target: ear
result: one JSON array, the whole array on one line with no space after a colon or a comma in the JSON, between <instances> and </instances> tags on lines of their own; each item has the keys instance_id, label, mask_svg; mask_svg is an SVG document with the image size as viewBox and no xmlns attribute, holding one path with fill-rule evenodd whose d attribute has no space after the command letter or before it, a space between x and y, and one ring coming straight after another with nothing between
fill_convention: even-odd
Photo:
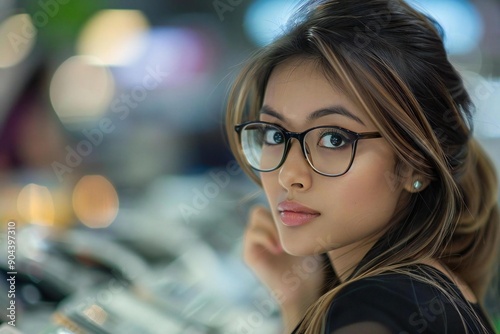
<instances>
[{"instance_id":1,"label":"ear","mask_svg":"<svg viewBox=\"0 0 500 334\"><path fill-rule=\"evenodd\" d=\"M406 164L402 164L398 167L397 174L401 176L399 176L399 187L409 193L417 193L423 190L430 184L430 180L426 177L417 172L418 171Z\"/></svg>"},{"instance_id":2,"label":"ear","mask_svg":"<svg viewBox=\"0 0 500 334\"><path fill-rule=\"evenodd\" d=\"M418 174L414 173L412 173L412 174L406 181L404 187L405 190L411 193L417 193L425 189L428 185L430 183L428 179Z\"/></svg>"}]
</instances>

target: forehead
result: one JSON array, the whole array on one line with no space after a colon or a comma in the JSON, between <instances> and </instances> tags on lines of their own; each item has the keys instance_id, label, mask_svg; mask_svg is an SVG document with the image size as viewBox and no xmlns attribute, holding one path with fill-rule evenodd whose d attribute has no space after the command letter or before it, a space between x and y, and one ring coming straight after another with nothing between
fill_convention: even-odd
<instances>
[{"instance_id":1,"label":"forehead","mask_svg":"<svg viewBox=\"0 0 500 334\"><path fill-rule=\"evenodd\" d=\"M328 77L325 71L317 61L308 59L299 59L295 58L287 61L276 66L273 70L267 84L264 97L263 105L269 107L294 122L302 122L312 113L317 110L339 106L348 110L360 119L365 120L369 123L368 117L347 95L343 93L338 84Z\"/></svg>"},{"instance_id":2,"label":"forehead","mask_svg":"<svg viewBox=\"0 0 500 334\"><path fill-rule=\"evenodd\" d=\"M327 79L326 73L318 62L311 59L293 58L277 65L272 71L266 87L266 95L281 93L285 89L301 88L302 91L311 93L319 88L322 93L328 93L339 89L331 82L333 81Z\"/></svg>"}]
</instances>

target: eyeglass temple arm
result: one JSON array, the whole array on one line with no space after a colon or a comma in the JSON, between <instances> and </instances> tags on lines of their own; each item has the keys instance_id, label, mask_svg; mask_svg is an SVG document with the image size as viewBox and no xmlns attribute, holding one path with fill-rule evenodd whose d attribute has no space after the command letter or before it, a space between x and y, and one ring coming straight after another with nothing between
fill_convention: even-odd
<instances>
[{"instance_id":1,"label":"eyeglass temple arm","mask_svg":"<svg viewBox=\"0 0 500 334\"><path fill-rule=\"evenodd\" d=\"M368 133L363 133L359 134L358 139L367 139L376 138L380 138L383 136L378 132L366 132Z\"/></svg>"}]
</instances>

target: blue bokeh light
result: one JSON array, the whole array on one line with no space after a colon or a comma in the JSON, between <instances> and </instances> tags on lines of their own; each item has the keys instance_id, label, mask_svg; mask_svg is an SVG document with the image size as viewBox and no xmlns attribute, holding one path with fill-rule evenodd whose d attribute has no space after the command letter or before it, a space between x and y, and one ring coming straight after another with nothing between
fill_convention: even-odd
<instances>
[{"instance_id":1,"label":"blue bokeh light","mask_svg":"<svg viewBox=\"0 0 500 334\"><path fill-rule=\"evenodd\" d=\"M445 35L445 44L447 51L451 54L465 54L470 52L478 47L484 32L484 27L482 19L475 6L467 0L407 0L411 5L436 19L443 28ZM266 45L282 33L288 20L293 13L297 6L302 1L296 0L256 0L249 8L246 14L244 25L248 34L255 43L260 46Z\"/></svg>"},{"instance_id":2,"label":"blue bokeh light","mask_svg":"<svg viewBox=\"0 0 500 334\"><path fill-rule=\"evenodd\" d=\"M246 14L244 25L245 29L250 37L257 45L262 46L269 43L282 33L286 24L300 1L298 0L258 0L250 5Z\"/></svg>"},{"instance_id":3,"label":"blue bokeh light","mask_svg":"<svg viewBox=\"0 0 500 334\"><path fill-rule=\"evenodd\" d=\"M471 52L475 49L479 47L484 31L484 26L482 18L474 5L466 0L407 0L411 5L434 18L443 28L445 35L445 47L450 54L466 54Z\"/></svg>"}]
</instances>

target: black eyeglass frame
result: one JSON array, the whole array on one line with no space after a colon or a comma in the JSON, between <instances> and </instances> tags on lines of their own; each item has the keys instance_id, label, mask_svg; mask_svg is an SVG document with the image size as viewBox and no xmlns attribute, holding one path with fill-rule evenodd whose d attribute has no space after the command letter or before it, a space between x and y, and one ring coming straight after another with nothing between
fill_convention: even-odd
<instances>
[{"instance_id":1,"label":"black eyeglass frame","mask_svg":"<svg viewBox=\"0 0 500 334\"><path fill-rule=\"evenodd\" d=\"M286 160L288 154L291 146L290 144L292 137L298 140L301 146L302 152L306 160L312 169L318 174L329 177L337 177L346 174L350 169L353 163L356 151L358 140L367 139L380 138L383 136L378 132L367 132L359 133L337 126L326 126L328 125L314 127L301 132L291 132L276 124L268 122L258 121L250 121L233 126L238 135L240 145L242 145L241 138L242 130L249 125L258 124L273 126L280 130L284 134L285 140L285 146L282 157L277 166L271 169L267 169L263 170L252 166L245 155L245 158L252 168L260 172L269 172L274 171L281 167ZM331 128L346 132L354 137L351 146L352 146L350 162L348 166L344 172L336 174L332 174L324 173L316 169L308 157L305 144L305 137L309 132L321 128Z\"/></svg>"}]
</instances>

